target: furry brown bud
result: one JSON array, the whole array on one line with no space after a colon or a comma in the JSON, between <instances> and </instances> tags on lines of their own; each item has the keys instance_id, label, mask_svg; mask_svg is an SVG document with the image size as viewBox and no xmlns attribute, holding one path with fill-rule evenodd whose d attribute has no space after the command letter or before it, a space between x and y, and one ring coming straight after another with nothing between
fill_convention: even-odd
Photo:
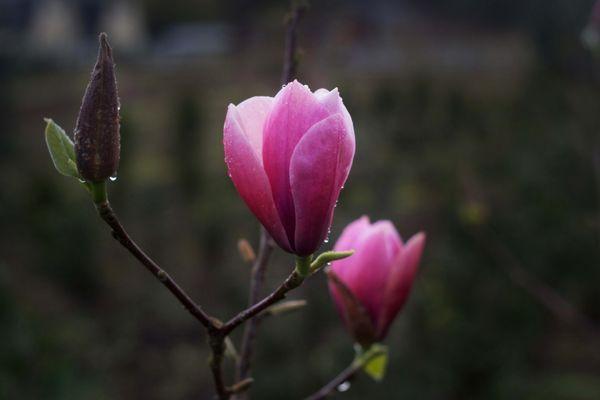
<instances>
[{"instance_id":1,"label":"furry brown bud","mask_svg":"<svg viewBox=\"0 0 600 400\"><path fill-rule=\"evenodd\" d=\"M75 143L76 162L80 174L86 181L99 182L115 175L119 165L120 147L119 102L112 50L109 44L105 33L101 33L99 37L100 44L97 61L92 72L90 81L85 92L77 121L74 135Z\"/></svg>"}]
</instances>

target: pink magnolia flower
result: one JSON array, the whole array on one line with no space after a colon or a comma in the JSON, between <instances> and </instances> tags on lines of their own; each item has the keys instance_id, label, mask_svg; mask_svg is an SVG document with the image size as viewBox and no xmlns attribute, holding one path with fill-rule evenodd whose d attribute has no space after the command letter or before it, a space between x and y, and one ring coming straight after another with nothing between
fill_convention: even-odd
<instances>
[{"instance_id":1,"label":"pink magnolia flower","mask_svg":"<svg viewBox=\"0 0 600 400\"><path fill-rule=\"evenodd\" d=\"M359 343L368 345L383 339L395 317L406 302L420 261L425 242L425 233L418 233L404 244L393 224L389 221L379 221L371 224L368 217L364 216L346 227L336 244L334 250L339 251L354 249L355 253L351 257L333 262L329 275L329 287L338 311L351 333ZM361 320L361 314L364 314L366 322Z\"/></svg>"},{"instance_id":2,"label":"pink magnolia flower","mask_svg":"<svg viewBox=\"0 0 600 400\"><path fill-rule=\"evenodd\" d=\"M304 256L314 253L326 238L331 224L336 201L349 173L355 149L355 141L352 120L341 99L337 89L331 91L320 89L313 93L308 87L294 81L281 89L275 97L252 97L237 105L230 104L224 124L224 142L225 160L232 180L241 197L281 248L289 252Z\"/></svg>"}]
</instances>

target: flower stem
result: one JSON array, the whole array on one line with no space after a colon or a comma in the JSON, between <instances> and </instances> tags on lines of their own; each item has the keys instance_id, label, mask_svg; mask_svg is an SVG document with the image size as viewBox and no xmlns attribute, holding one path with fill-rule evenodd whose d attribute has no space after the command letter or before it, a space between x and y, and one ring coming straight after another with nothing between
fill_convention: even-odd
<instances>
[{"instance_id":1,"label":"flower stem","mask_svg":"<svg viewBox=\"0 0 600 400\"><path fill-rule=\"evenodd\" d=\"M260 292L264 283L265 273L272 253L274 248L271 238L264 228L261 229L260 241L258 255L252 267L250 289L248 307L252 306L258 302L260 298ZM244 330L239 358L236 370L236 381L242 381L250 376L251 362L256 335L259 321L256 317L247 322Z\"/></svg>"},{"instance_id":2,"label":"flower stem","mask_svg":"<svg viewBox=\"0 0 600 400\"><path fill-rule=\"evenodd\" d=\"M296 261L295 272L297 272L299 276L303 278L307 277L310 273L312 256L302 257L298 256L297 258L296 256Z\"/></svg>"},{"instance_id":3,"label":"flower stem","mask_svg":"<svg viewBox=\"0 0 600 400\"><path fill-rule=\"evenodd\" d=\"M278 288L270 294L254 305L242 311L232 318L219 329L226 335L228 334L240 325L249 319L254 317L274 304L285 298L288 292L300 286L303 282L305 278L298 274L298 273L295 269Z\"/></svg>"},{"instance_id":4,"label":"flower stem","mask_svg":"<svg viewBox=\"0 0 600 400\"><path fill-rule=\"evenodd\" d=\"M340 373L332 380L316 392L305 399L306 400L320 400L330 396L340 385L353 379L363 366L356 364L358 363L353 362Z\"/></svg>"},{"instance_id":5,"label":"flower stem","mask_svg":"<svg viewBox=\"0 0 600 400\"><path fill-rule=\"evenodd\" d=\"M190 297L173 279L169 274L165 271L140 248L130 237L116 215L106 197L106 186L97 187L98 190L104 188L104 201L96 204L97 211L102 219L109 225L112 230L113 237L124 247L151 273L171 292L190 314L196 318L205 328L216 328L214 319L210 316L198 305Z\"/></svg>"},{"instance_id":6,"label":"flower stem","mask_svg":"<svg viewBox=\"0 0 600 400\"><path fill-rule=\"evenodd\" d=\"M356 356L352 363L347 367L333 379L316 392L305 399L306 400L320 400L330 396L333 392L337 390L340 385L353 379L363 368L367 364L376 357L380 356L385 349L383 346L374 346L368 349L367 349L361 354Z\"/></svg>"},{"instance_id":7,"label":"flower stem","mask_svg":"<svg viewBox=\"0 0 600 400\"><path fill-rule=\"evenodd\" d=\"M98 182L88 182L88 187L92 195L93 201L97 206L103 203L108 202L107 189L106 180Z\"/></svg>"}]
</instances>

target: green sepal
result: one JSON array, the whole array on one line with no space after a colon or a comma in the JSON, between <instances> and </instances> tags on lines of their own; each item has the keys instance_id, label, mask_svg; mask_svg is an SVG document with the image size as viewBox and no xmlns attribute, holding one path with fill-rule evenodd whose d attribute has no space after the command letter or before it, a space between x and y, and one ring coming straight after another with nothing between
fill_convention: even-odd
<instances>
[{"instance_id":1,"label":"green sepal","mask_svg":"<svg viewBox=\"0 0 600 400\"><path fill-rule=\"evenodd\" d=\"M47 124L45 130L45 138L48 149L54 165L57 171L63 175L76 178L80 178L75 159L74 145L72 141L67 135L64 130L51 119L45 117L45 121Z\"/></svg>"},{"instance_id":2,"label":"green sepal","mask_svg":"<svg viewBox=\"0 0 600 400\"><path fill-rule=\"evenodd\" d=\"M355 346L357 355L354 362L362 366L363 371L373 379L378 382L384 378L388 361L388 357L389 353L388 348L389 347L376 343L369 347L369 349L365 350L359 345Z\"/></svg>"},{"instance_id":3,"label":"green sepal","mask_svg":"<svg viewBox=\"0 0 600 400\"><path fill-rule=\"evenodd\" d=\"M353 255L355 251L353 250L346 251L327 251L322 253L311 263L310 268L310 274L313 274L317 272L322 268L332 262L332 261L339 260L349 257Z\"/></svg>"}]
</instances>

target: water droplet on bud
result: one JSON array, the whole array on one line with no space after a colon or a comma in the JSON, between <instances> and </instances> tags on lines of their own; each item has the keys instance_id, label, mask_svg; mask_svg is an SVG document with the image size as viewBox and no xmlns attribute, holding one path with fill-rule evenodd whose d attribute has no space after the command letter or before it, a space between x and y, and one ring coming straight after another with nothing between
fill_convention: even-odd
<instances>
[{"instance_id":1,"label":"water droplet on bud","mask_svg":"<svg viewBox=\"0 0 600 400\"><path fill-rule=\"evenodd\" d=\"M337 387L338 392L345 392L349 390L351 386L350 382L346 381L342 383Z\"/></svg>"}]
</instances>

